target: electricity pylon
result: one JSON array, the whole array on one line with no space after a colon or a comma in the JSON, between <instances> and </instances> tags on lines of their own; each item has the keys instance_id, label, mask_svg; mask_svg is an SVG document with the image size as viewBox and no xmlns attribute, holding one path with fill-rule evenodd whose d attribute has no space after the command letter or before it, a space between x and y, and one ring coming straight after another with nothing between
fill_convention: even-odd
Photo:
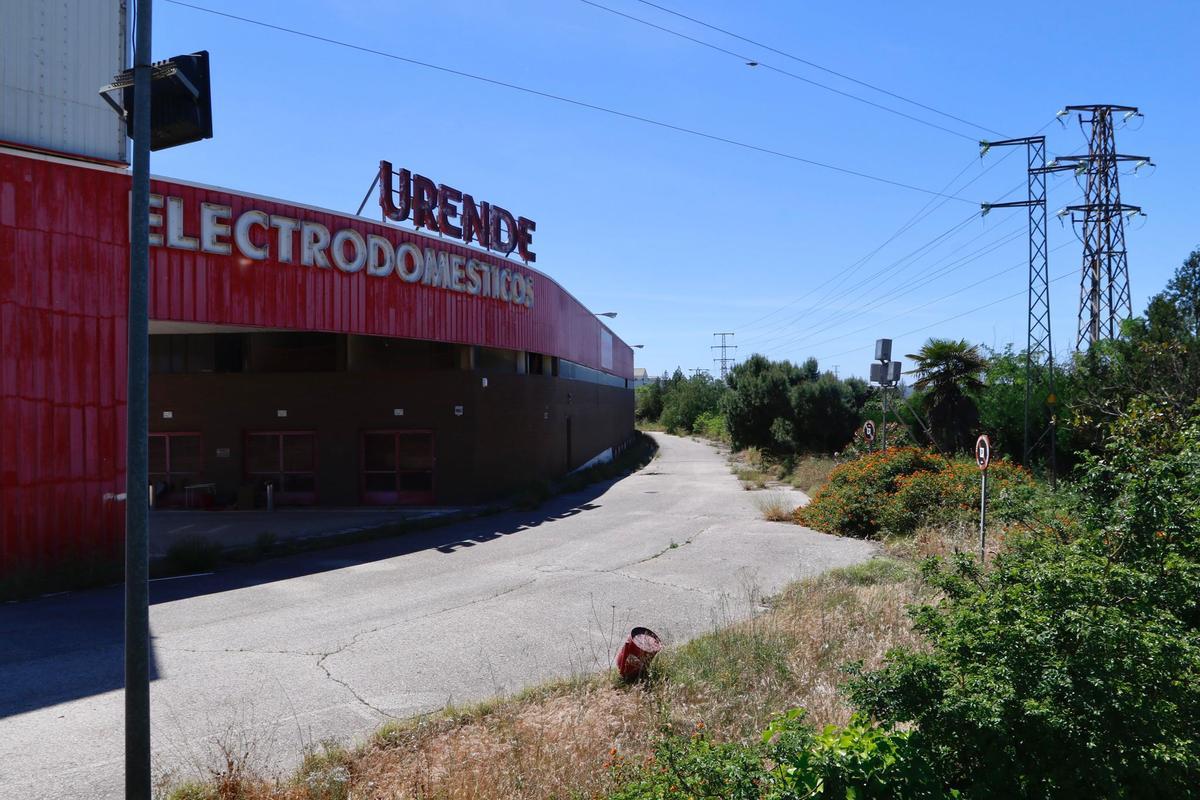
<instances>
[{"instance_id":1,"label":"electricity pylon","mask_svg":"<svg viewBox=\"0 0 1200 800\"><path fill-rule=\"evenodd\" d=\"M1088 154L1058 157L1058 162L1075 166L1078 174L1086 177L1083 204L1066 207L1063 211L1070 213L1073 224L1080 224L1084 248L1081 274L1076 349L1082 350L1101 340L1119 337L1121 321L1133 316L1130 288L1124 226L1126 215L1141 214L1141 207L1122 203L1119 184L1119 171L1121 163L1136 162L1134 170L1153 163L1148 157L1118 154L1115 145L1114 114L1121 114L1125 120L1141 115L1136 107L1105 104L1067 106L1060 114L1078 113L1079 123L1089 141Z\"/></svg>"}]
</instances>

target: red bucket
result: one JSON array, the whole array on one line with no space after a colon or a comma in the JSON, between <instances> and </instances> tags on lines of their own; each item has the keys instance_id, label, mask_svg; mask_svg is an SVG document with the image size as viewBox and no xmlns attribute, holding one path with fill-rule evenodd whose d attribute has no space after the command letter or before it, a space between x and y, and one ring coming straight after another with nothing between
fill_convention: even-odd
<instances>
[{"instance_id":1,"label":"red bucket","mask_svg":"<svg viewBox=\"0 0 1200 800\"><path fill-rule=\"evenodd\" d=\"M616 655L616 666L621 676L627 680L633 680L642 675L662 646L661 638L651 630L644 627L634 627Z\"/></svg>"}]
</instances>

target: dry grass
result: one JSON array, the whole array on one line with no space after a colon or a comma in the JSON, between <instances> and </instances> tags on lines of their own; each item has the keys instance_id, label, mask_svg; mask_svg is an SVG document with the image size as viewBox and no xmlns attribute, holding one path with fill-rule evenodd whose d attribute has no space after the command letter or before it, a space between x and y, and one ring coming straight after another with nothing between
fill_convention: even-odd
<instances>
[{"instance_id":1,"label":"dry grass","mask_svg":"<svg viewBox=\"0 0 1200 800\"><path fill-rule=\"evenodd\" d=\"M764 489L771 478L769 474L755 468L745 467L735 468L735 474L745 490Z\"/></svg>"},{"instance_id":2,"label":"dry grass","mask_svg":"<svg viewBox=\"0 0 1200 800\"><path fill-rule=\"evenodd\" d=\"M914 563L930 556L947 557L960 552L978 555L978 526L966 523L949 523L941 525L921 527L910 536L895 536L884 541L885 550L890 556ZM1005 530L1003 526L989 524L985 543L988 562L1004 548Z\"/></svg>"},{"instance_id":3,"label":"dry grass","mask_svg":"<svg viewBox=\"0 0 1200 800\"><path fill-rule=\"evenodd\" d=\"M811 495L826 482L830 473L836 465L836 461L830 456L804 456L798 460L788 479L793 486Z\"/></svg>"},{"instance_id":4,"label":"dry grass","mask_svg":"<svg viewBox=\"0 0 1200 800\"><path fill-rule=\"evenodd\" d=\"M256 779L236 764L204 783L178 787L171 800L479 800L502 797L528 800L570 797L600 797L615 788L611 763L616 756L631 764L647 757L664 723L686 731L702 720L715 740L749 740L775 715L791 707L804 706L815 725L845 723L851 712L839 690L845 676L840 667L853 660L875 667L892 646L917 643L904 609L921 591L911 566L888 557L793 584L767 603L768 611L741 622L716 626L712 632L660 655L648 680L631 688L617 683L610 674L545 686L516 697L419 720L390 724L353 751L330 745L311 755L293 777L283 780Z\"/></svg>"},{"instance_id":5,"label":"dry grass","mask_svg":"<svg viewBox=\"0 0 1200 800\"><path fill-rule=\"evenodd\" d=\"M765 520L777 522L791 522L793 512L798 505L797 499L784 492L772 492L756 499L757 505Z\"/></svg>"}]
</instances>

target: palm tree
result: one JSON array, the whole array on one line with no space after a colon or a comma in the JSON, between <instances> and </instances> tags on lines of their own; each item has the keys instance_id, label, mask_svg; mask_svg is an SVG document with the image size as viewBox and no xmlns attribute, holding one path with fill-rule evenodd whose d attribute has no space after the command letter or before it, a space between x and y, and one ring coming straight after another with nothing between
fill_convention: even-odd
<instances>
[{"instance_id":1,"label":"palm tree","mask_svg":"<svg viewBox=\"0 0 1200 800\"><path fill-rule=\"evenodd\" d=\"M907 372L916 376L915 387L925 393L922 402L935 438L942 448L957 451L968 449L971 445L971 436L978 423L978 410L973 399L983 388L982 375L989 364L977 347L964 340L930 338L917 353L906 355L916 366Z\"/></svg>"}]
</instances>

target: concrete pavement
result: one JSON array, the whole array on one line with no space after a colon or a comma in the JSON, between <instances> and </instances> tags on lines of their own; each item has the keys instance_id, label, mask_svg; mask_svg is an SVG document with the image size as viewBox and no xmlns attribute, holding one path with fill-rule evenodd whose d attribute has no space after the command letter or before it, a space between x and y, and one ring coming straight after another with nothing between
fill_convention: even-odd
<instances>
[{"instance_id":1,"label":"concrete pavement","mask_svg":"<svg viewBox=\"0 0 1200 800\"><path fill-rule=\"evenodd\" d=\"M719 455L706 443L656 433L662 450L648 467L620 481L553 499L536 511L510 512L439 529L229 569L210 576L159 581L152 588L154 758L156 774L180 779L204 774L221 744L244 751L267 769L290 771L305 747L324 740L360 738L388 718L401 718L512 691L547 679L606 668L629 627L647 624L672 644L756 611L758 598L793 579L870 558L873 545L761 520L753 492L744 492ZM121 591L117 588L0 606L0 798L118 798L122 782Z\"/></svg>"}]
</instances>

